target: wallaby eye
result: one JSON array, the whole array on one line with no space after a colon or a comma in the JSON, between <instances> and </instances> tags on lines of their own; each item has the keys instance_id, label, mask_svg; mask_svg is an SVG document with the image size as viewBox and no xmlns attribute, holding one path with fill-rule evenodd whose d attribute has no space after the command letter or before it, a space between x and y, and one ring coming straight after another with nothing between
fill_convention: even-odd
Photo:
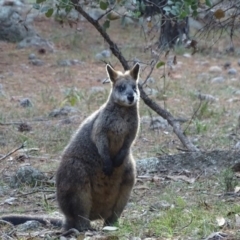
<instances>
[{"instance_id":1,"label":"wallaby eye","mask_svg":"<svg viewBox=\"0 0 240 240\"><path fill-rule=\"evenodd\" d=\"M133 85L132 88L135 93L137 90L136 85Z\"/></svg>"},{"instance_id":2,"label":"wallaby eye","mask_svg":"<svg viewBox=\"0 0 240 240\"><path fill-rule=\"evenodd\" d=\"M118 86L118 88L119 92L123 92L126 88L126 86L125 85L122 85Z\"/></svg>"}]
</instances>

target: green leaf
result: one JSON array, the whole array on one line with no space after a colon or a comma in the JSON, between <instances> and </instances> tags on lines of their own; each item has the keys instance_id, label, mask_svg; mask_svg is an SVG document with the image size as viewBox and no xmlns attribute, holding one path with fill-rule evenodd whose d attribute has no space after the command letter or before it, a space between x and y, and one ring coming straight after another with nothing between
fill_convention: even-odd
<instances>
[{"instance_id":1,"label":"green leaf","mask_svg":"<svg viewBox=\"0 0 240 240\"><path fill-rule=\"evenodd\" d=\"M165 65L165 62L161 61L157 63L156 68L160 68L160 67Z\"/></svg>"},{"instance_id":2,"label":"green leaf","mask_svg":"<svg viewBox=\"0 0 240 240\"><path fill-rule=\"evenodd\" d=\"M110 21L108 20L106 20L103 24L102 26L106 32L106 28L107 30L110 26Z\"/></svg>"},{"instance_id":3,"label":"green leaf","mask_svg":"<svg viewBox=\"0 0 240 240\"><path fill-rule=\"evenodd\" d=\"M52 8L48 9L48 10L45 14L46 17L50 18L52 15L54 11L54 10L55 9Z\"/></svg>"},{"instance_id":4,"label":"green leaf","mask_svg":"<svg viewBox=\"0 0 240 240\"><path fill-rule=\"evenodd\" d=\"M210 7L211 7L212 4L211 4L210 0L205 0L206 5Z\"/></svg>"},{"instance_id":5,"label":"green leaf","mask_svg":"<svg viewBox=\"0 0 240 240\"><path fill-rule=\"evenodd\" d=\"M39 4L45 2L47 0L36 0L36 3Z\"/></svg>"},{"instance_id":6,"label":"green leaf","mask_svg":"<svg viewBox=\"0 0 240 240\"><path fill-rule=\"evenodd\" d=\"M108 2L101 1L100 3L100 7L102 10L106 10L108 7Z\"/></svg>"}]
</instances>

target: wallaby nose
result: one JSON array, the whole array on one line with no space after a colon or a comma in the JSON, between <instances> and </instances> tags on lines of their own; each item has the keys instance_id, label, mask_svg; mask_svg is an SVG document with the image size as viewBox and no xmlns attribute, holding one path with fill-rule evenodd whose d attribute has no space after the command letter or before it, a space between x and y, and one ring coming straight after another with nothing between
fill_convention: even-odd
<instances>
[{"instance_id":1,"label":"wallaby nose","mask_svg":"<svg viewBox=\"0 0 240 240\"><path fill-rule=\"evenodd\" d=\"M134 96L132 95L128 95L128 97L127 98L130 103L132 103L134 100Z\"/></svg>"}]
</instances>

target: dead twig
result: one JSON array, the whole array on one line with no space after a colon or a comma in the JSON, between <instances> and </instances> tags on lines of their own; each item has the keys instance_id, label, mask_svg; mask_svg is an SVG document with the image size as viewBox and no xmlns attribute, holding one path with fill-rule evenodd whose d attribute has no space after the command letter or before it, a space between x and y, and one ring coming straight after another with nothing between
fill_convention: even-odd
<instances>
[{"instance_id":1,"label":"dead twig","mask_svg":"<svg viewBox=\"0 0 240 240\"><path fill-rule=\"evenodd\" d=\"M0 162L1 161L5 159L14 153L21 149L25 147L24 142L21 146L13 150L4 156L0 158Z\"/></svg>"}]
</instances>

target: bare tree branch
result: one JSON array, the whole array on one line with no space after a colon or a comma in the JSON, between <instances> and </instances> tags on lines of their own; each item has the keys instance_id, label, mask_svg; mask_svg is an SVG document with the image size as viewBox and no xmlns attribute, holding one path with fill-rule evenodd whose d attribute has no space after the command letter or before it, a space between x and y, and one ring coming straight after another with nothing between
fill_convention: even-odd
<instances>
[{"instance_id":1,"label":"bare tree branch","mask_svg":"<svg viewBox=\"0 0 240 240\"><path fill-rule=\"evenodd\" d=\"M141 97L145 104L162 117L168 121L168 122L173 128L174 133L176 134L184 146L185 147L190 151L198 151L198 150L189 140L184 134L180 126L180 123L177 121L175 119L171 114L171 113L166 110L162 108L147 95L140 84L139 83L139 88ZM84 11L84 9L78 4L78 0L72 0L72 4L73 3L75 8L82 16L86 18L86 20L92 24L102 36L106 41L109 45L110 49L112 52L118 59L121 63L124 69L126 70L130 69L127 61L123 56L120 51L117 45L111 40L109 36L99 23L98 21L94 19Z\"/></svg>"}]
</instances>

